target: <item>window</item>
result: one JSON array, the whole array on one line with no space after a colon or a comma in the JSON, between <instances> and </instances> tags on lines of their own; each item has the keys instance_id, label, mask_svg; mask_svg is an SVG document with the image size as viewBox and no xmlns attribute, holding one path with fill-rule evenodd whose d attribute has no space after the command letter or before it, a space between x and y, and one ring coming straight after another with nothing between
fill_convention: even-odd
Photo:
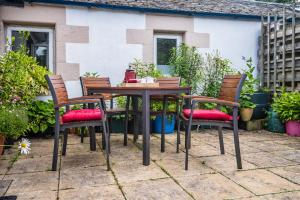
<instances>
[{"instance_id":1,"label":"window","mask_svg":"<svg viewBox=\"0 0 300 200\"><path fill-rule=\"evenodd\" d=\"M26 42L26 45L28 49L31 56L35 57L40 65L45 67L51 71L53 71L53 30L49 28L38 28L30 27L14 26L10 26L8 27L7 28L7 35L8 41L11 45L11 38L14 37L15 39L14 44L11 46L11 50L15 50L19 48L21 44L22 41L20 35L20 31L27 31L31 34Z\"/></svg>"},{"instance_id":2,"label":"window","mask_svg":"<svg viewBox=\"0 0 300 200\"><path fill-rule=\"evenodd\" d=\"M168 65L171 52L170 52L172 48L177 47L182 43L182 36L180 35L172 35L162 34L158 34L154 36L154 62L157 66L157 67L162 73L167 75L168 74L170 73L170 66Z\"/></svg>"}]
</instances>

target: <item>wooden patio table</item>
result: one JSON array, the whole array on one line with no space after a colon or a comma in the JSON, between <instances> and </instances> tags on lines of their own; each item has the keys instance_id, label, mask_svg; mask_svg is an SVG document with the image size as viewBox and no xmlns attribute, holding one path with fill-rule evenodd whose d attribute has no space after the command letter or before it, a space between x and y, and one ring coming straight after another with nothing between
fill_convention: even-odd
<instances>
[{"instance_id":1,"label":"wooden patio table","mask_svg":"<svg viewBox=\"0 0 300 200\"><path fill-rule=\"evenodd\" d=\"M114 87L88 87L87 89L89 95L105 93L116 94L121 94L131 96L142 96L142 124L143 144L143 165L150 165L150 96L157 95L171 95L190 94L191 88L189 87L131 87L118 86ZM137 120L134 120L135 126L133 127L137 127ZM133 101L133 103L137 104L137 101ZM138 129L134 128L134 133ZM137 106L132 105L136 108Z\"/></svg>"}]
</instances>

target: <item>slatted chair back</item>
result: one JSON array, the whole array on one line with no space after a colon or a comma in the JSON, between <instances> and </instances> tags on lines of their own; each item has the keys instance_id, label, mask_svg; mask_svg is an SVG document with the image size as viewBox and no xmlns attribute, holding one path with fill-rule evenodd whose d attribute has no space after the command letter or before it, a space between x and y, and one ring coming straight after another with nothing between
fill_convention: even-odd
<instances>
[{"instance_id":1,"label":"slatted chair back","mask_svg":"<svg viewBox=\"0 0 300 200\"><path fill-rule=\"evenodd\" d=\"M46 75L45 77L53 99L55 105L63 103L67 103L68 101L68 94L66 89L65 84L61 75Z\"/></svg>"},{"instance_id":2,"label":"slatted chair back","mask_svg":"<svg viewBox=\"0 0 300 200\"><path fill-rule=\"evenodd\" d=\"M166 87L179 87L180 85L180 77L165 77L163 78L157 78L157 82L159 83L159 86Z\"/></svg>"},{"instance_id":3,"label":"slatted chair back","mask_svg":"<svg viewBox=\"0 0 300 200\"><path fill-rule=\"evenodd\" d=\"M226 75L223 80L220 91L219 95L219 99L220 99L233 102L238 102L239 98L243 83L246 77L246 75L244 74L241 74L237 75Z\"/></svg>"},{"instance_id":4,"label":"slatted chair back","mask_svg":"<svg viewBox=\"0 0 300 200\"><path fill-rule=\"evenodd\" d=\"M80 77L81 84L82 88L83 95L88 95L87 87L111 87L111 85L109 77Z\"/></svg>"}]
</instances>

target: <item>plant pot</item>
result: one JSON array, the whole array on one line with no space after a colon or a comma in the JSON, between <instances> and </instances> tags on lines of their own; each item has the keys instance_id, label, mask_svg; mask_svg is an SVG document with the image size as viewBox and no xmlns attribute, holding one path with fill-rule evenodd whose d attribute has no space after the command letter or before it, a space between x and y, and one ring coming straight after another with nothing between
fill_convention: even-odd
<instances>
[{"instance_id":1,"label":"plant pot","mask_svg":"<svg viewBox=\"0 0 300 200\"><path fill-rule=\"evenodd\" d=\"M250 121L251 118L253 113L253 109L251 108L242 108L240 112L242 121Z\"/></svg>"},{"instance_id":2,"label":"plant pot","mask_svg":"<svg viewBox=\"0 0 300 200\"><path fill-rule=\"evenodd\" d=\"M271 108L267 115L267 127L266 127L268 131L272 132L281 133L285 133L285 129L284 125L279 118L276 112L274 112Z\"/></svg>"},{"instance_id":3,"label":"plant pot","mask_svg":"<svg viewBox=\"0 0 300 200\"><path fill-rule=\"evenodd\" d=\"M268 110L271 97L270 93L268 92L255 92L251 97L251 101L257 106L254 109L253 114L251 120L256 119L262 119L266 118L266 111Z\"/></svg>"},{"instance_id":4,"label":"plant pot","mask_svg":"<svg viewBox=\"0 0 300 200\"><path fill-rule=\"evenodd\" d=\"M287 121L285 125L286 125L286 131L288 135L293 136L300 137L300 121Z\"/></svg>"},{"instance_id":5,"label":"plant pot","mask_svg":"<svg viewBox=\"0 0 300 200\"><path fill-rule=\"evenodd\" d=\"M165 133L168 134L174 133L175 123L175 115L173 115L172 114L171 119L169 117L165 117ZM153 132L155 133L159 133L160 135L162 128L162 117L163 116L160 115L156 116L156 117L154 121L153 128Z\"/></svg>"},{"instance_id":6,"label":"plant pot","mask_svg":"<svg viewBox=\"0 0 300 200\"><path fill-rule=\"evenodd\" d=\"M0 155L2 155L4 151L5 137L4 135L0 134Z\"/></svg>"},{"instance_id":7,"label":"plant pot","mask_svg":"<svg viewBox=\"0 0 300 200\"><path fill-rule=\"evenodd\" d=\"M122 119L120 119L112 118L111 123L111 132L114 133L124 133L125 129L125 125L123 117Z\"/></svg>"}]
</instances>

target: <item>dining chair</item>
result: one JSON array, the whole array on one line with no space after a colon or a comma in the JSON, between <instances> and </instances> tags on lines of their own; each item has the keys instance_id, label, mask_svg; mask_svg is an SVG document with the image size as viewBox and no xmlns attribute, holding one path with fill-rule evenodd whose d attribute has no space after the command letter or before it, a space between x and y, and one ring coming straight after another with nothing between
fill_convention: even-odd
<instances>
[{"instance_id":1,"label":"dining chair","mask_svg":"<svg viewBox=\"0 0 300 200\"><path fill-rule=\"evenodd\" d=\"M182 98L189 100L190 108L183 110L180 116L183 123L185 127L185 170L188 170L188 153L191 146L191 125L209 125L214 127L218 127L219 142L221 154L225 154L222 129L224 127L233 128L233 134L235 149L236 160L238 169L242 169L242 164L239 141L238 124L238 113L240 93L244 82L246 78L245 74L239 75L226 75L223 80L218 98L214 98L201 96L197 96L187 95ZM225 113L217 109L211 110L206 110L198 109L197 106L200 103L214 103L218 105L218 107L222 106L227 106L233 108L233 116ZM177 149L179 148L179 144L177 142Z\"/></svg>"},{"instance_id":2,"label":"dining chair","mask_svg":"<svg viewBox=\"0 0 300 200\"><path fill-rule=\"evenodd\" d=\"M90 151L96 151L96 147L95 126L102 126L106 144L109 148L109 140L108 133L106 129L106 115L103 110L101 102L102 96L84 96L76 98L69 98L65 85L61 75L46 75L45 78L47 82L54 102L55 120L55 131L53 152L52 167L52 171L56 171L57 169L58 152L59 144L59 138L60 132L64 132L63 142L62 155L65 156L67 147L68 133L70 128L81 127L90 127ZM70 105L87 104L94 104L99 102L100 108L90 109L70 110ZM109 156L108 147L105 154L107 165L107 170L110 170ZM65 110L61 116L60 112L61 110Z\"/></svg>"},{"instance_id":3,"label":"dining chair","mask_svg":"<svg viewBox=\"0 0 300 200\"><path fill-rule=\"evenodd\" d=\"M116 116L125 115L127 111L123 108L114 108L114 98L122 96L126 96L127 95L109 94L92 94L95 95L100 95L104 97L102 102L101 102L105 113L106 113L108 120L107 127L109 138L110 138L112 119L112 117ZM111 85L109 77L80 77L80 80L82 88L82 92L84 96L88 96L88 87L111 87ZM127 143L127 133L128 132L124 131L124 144L126 147ZM105 138L103 134L102 136L102 144L103 150L105 147ZM106 104L105 103L106 101L110 101L110 103L109 108L106 108ZM83 143L83 136L84 130L81 130L81 140Z\"/></svg>"}]
</instances>

